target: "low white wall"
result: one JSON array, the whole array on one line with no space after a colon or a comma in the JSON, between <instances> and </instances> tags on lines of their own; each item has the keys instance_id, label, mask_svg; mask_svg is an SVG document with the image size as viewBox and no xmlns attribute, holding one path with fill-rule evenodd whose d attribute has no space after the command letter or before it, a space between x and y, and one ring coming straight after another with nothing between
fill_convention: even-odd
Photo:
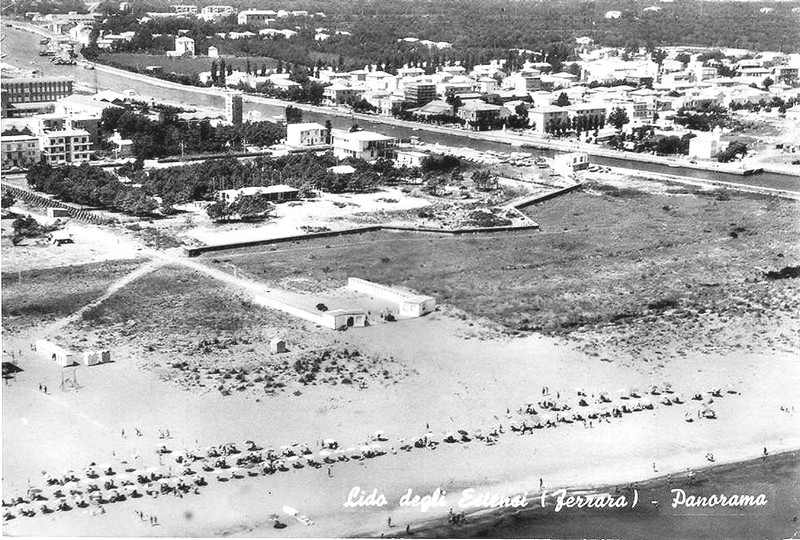
<instances>
[{"instance_id":1,"label":"low white wall","mask_svg":"<svg viewBox=\"0 0 800 540\"><path fill-rule=\"evenodd\" d=\"M287 304L283 302L260 295L256 295L254 301L261 306L287 313L291 315L316 324L330 328L334 328L329 320L321 315Z\"/></svg>"}]
</instances>

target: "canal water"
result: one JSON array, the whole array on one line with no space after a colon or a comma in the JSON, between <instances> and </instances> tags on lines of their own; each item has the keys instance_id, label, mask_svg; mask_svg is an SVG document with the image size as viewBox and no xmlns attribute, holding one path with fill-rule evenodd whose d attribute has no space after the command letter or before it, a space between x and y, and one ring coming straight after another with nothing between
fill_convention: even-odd
<instances>
[{"instance_id":1,"label":"canal water","mask_svg":"<svg viewBox=\"0 0 800 540\"><path fill-rule=\"evenodd\" d=\"M40 57L37 53L40 48L38 35L4 26L3 33L6 37L3 43L3 51L7 56L3 61L24 69L38 69L45 75L61 75L71 78L77 83L93 88L114 90L120 92L130 89L141 95L183 104L189 107L214 108L224 108L224 98L193 91L189 87L185 90L166 88L120 75L96 70L88 70L78 66L58 66L51 63L48 57ZM592 162L600 165L620 167L707 180L720 181L765 187L800 191L800 176L791 176L772 173L759 173L745 177L723 172L707 171L613 158L594 156ZM534 155L551 157L555 152L547 149L523 149L504 144L467 138L463 136L430 132L423 130L358 120L358 126L403 139L418 135L424 142L456 147L467 147L484 151L490 150L499 152L524 151ZM329 119L335 128L349 128L353 122L350 118L303 111L303 121L322 123ZM244 114L255 110L265 118L284 114L284 107L256 103L244 102Z\"/></svg>"}]
</instances>

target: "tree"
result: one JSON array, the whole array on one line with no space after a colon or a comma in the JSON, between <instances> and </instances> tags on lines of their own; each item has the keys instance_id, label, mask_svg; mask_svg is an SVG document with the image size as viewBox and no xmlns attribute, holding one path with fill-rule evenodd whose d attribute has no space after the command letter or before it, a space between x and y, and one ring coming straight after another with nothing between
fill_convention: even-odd
<instances>
[{"instance_id":1,"label":"tree","mask_svg":"<svg viewBox=\"0 0 800 540\"><path fill-rule=\"evenodd\" d=\"M609 115L607 120L609 124L616 128L619 132L622 130L623 125L629 123L628 115L625 109L621 107L615 107Z\"/></svg>"},{"instance_id":2,"label":"tree","mask_svg":"<svg viewBox=\"0 0 800 540\"><path fill-rule=\"evenodd\" d=\"M294 124L302 122L302 110L296 107L290 105L285 108L285 118L287 124Z\"/></svg>"},{"instance_id":3,"label":"tree","mask_svg":"<svg viewBox=\"0 0 800 540\"><path fill-rule=\"evenodd\" d=\"M571 104L569 99L565 92L561 92L555 103L556 106L563 107L569 106Z\"/></svg>"},{"instance_id":4,"label":"tree","mask_svg":"<svg viewBox=\"0 0 800 540\"><path fill-rule=\"evenodd\" d=\"M15 204L16 200L14 196L10 193L2 194L2 198L0 200L0 206L4 209L9 208Z\"/></svg>"},{"instance_id":5,"label":"tree","mask_svg":"<svg viewBox=\"0 0 800 540\"><path fill-rule=\"evenodd\" d=\"M326 138L326 144L330 144L331 142L332 123L328 118L325 122Z\"/></svg>"},{"instance_id":6,"label":"tree","mask_svg":"<svg viewBox=\"0 0 800 540\"><path fill-rule=\"evenodd\" d=\"M762 83L765 90L769 90L770 89L768 88L774 84L774 80L772 78L768 77L764 79L763 83Z\"/></svg>"},{"instance_id":7,"label":"tree","mask_svg":"<svg viewBox=\"0 0 800 540\"><path fill-rule=\"evenodd\" d=\"M651 52L651 57L652 61L656 63L660 66L667 57L667 52L661 49L656 49Z\"/></svg>"},{"instance_id":8,"label":"tree","mask_svg":"<svg viewBox=\"0 0 800 540\"><path fill-rule=\"evenodd\" d=\"M211 64L210 73L210 78L213 86L217 84L218 74L217 69L218 71L218 65L216 61L217 60L212 60Z\"/></svg>"},{"instance_id":9,"label":"tree","mask_svg":"<svg viewBox=\"0 0 800 540\"><path fill-rule=\"evenodd\" d=\"M746 143L742 141L732 141L726 149L717 155L717 160L720 162L729 162L736 158L739 155L746 156L748 147Z\"/></svg>"},{"instance_id":10,"label":"tree","mask_svg":"<svg viewBox=\"0 0 800 540\"><path fill-rule=\"evenodd\" d=\"M218 82L218 86L226 87L226 74L227 76L226 68L226 64L224 58L220 60L219 74L217 78Z\"/></svg>"}]
</instances>

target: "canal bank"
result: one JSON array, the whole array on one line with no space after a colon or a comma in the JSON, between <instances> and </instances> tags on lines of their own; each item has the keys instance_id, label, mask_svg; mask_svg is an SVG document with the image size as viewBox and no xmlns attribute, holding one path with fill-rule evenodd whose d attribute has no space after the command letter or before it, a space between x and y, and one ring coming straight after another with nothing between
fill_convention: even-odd
<instances>
[{"instance_id":1,"label":"canal bank","mask_svg":"<svg viewBox=\"0 0 800 540\"><path fill-rule=\"evenodd\" d=\"M800 192L800 175L793 175L784 170L763 172L744 176L745 170L712 163L691 163L648 155L629 153L569 141L541 139L510 132L476 132L404 121L393 118L359 114L347 110L302 104L255 96L245 96L244 113L257 112L264 118L283 115L287 104L302 109L305 121L324 123L328 119L335 128L348 128L354 123L365 129L376 130L401 139L408 139L413 136L421 137L427 142L457 147L466 146L477 150L507 152L510 146L522 147L535 156L552 157L557 152L580 151L589 153L594 163L611 167L621 167L638 171L686 177L700 181L725 182L732 184ZM132 90L142 97L152 97L191 107L221 109L224 105L224 93L212 89L186 86L98 64L93 71L74 66L56 66L37 56L38 36L47 34L44 30L25 24L14 22L15 27L5 31L4 52L8 55L7 60L26 70L37 65L46 75L65 75L87 87L119 91Z\"/></svg>"}]
</instances>

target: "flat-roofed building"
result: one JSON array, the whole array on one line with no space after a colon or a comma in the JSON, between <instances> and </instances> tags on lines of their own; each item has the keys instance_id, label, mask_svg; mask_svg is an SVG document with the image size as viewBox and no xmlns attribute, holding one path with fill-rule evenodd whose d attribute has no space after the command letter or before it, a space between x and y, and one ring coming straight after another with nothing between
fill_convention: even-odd
<instances>
[{"instance_id":1,"label":"flat-roofed building","mask_svg":"<svg viewBox=\"0 0 800 540\"><path fill-rule=\"evenodd\" d=\"M26 168L39 162L40 158L39 141L38 137L31 135L14 135L0 137L0 156L2 159L2 168L7 169L13 167Z\"/></svg>"},{"instance_id":2,"label":"flat-roofed building","mask_svg":"<svg viewBox=\"0 0 800 540\"><path fill-rule=\"evenodd\" d=\"M327 130L323 125L316 123L298 123L287 125L287 133L286 144L295 147L307 147L325 145L327 141Z\"/></svg>"},{"instance_id":3,"label":"flat-roofed building","mask_svg":"<svg viewBox=\"0 0 800 540\"><path fill-rule=\"evenodd\" d=\"M173 11L177 14L186 15L195 15L198 13L198 9L197 5L178 4L172 6Z\"/></svg>"},{"instance_id":4,"label":"flat-roofed building","mask_svg":"<svg viewBox=\"0 0 800 540\"><path fill-rule=\"evenodd\" d=\"M542 106L529 109L528 114L529 124L534 131L540 134L550 133L554 125L569 121L569 116L567 111L562 107L551 105L546 106Z\"/></svg>"},{"instance_id":5,"label":"flat-roofed building","mask_svg":"<svg viewBox=\"0 0 800 540\"><path fill-rule=\"evenodd\" d=\"M65 129L63 130L46 131L39 136L42 160L49 164L60 164L72 162L77 162L88 161L93 157L93 146L91 140L91 136L88 131L80 129Z\"/></svg>"},{"instance_id":6,"label":"flat-roofed building","mask_svg":"<svg viewBox=\"0 0 800 540\"><path fill-rule=\"evenodd\" d=\"M352 157L369 161L381 158L392 159L394 156L394 148L396 144L396 139L392 137L369 131L356 131L352 132L345 130L341 130L333 129L331 135L332 143L335 156L341 159Z\"/></svg>"},{"instance_id":7,"label":"flat-roofed building","mask_svg":"<svg viewBox=\"0 0 800 540\"><path fill-rule=\"evenodd\" d=\"M277 16L277 12L270 10L260 10L250 9L238 13L237 18L238 25L248 25L248 24L260 26L266 26L275 21Z\"/></svg>"},{"instance_id":8,"label":"flat-roofed building","mask_svg":"<svg viewBox=\"0 0 800 540\"><path fill-rule=\"evenodd\" d=\"M405 85L404 92L405 100L415 107L419 107L435 100L437 96L437 91L436 84L432 83L417 82Z\"/></svg>"},{"instance_id":9,"label":"flat-roofed building","mask_svg":"<svg viewBox=\"0 0 800 540\"><path fill-rule=\"evenodd\" d=\"M210 5L202 8L199 17L207 21L218 20L231 15L234 13L234 7L227 5Z\"/></svg>"},{"instance_id":10,"label":"flat-roofed building","mask_svg":"<svg viewBox=\"0 0 800 540\"><path fill-rule=\"evenodd\" d=\"M15 115L14 108L24 110L17 105L35 103L54 102L73 93L73 81L64 77L40 77L36 78L4 78L0 83L0 92L2 96L2 117L26 116L24 114Z\"/></svg>"},{"instance_id":11,"label":"flat-roofed building","mask_svg":"<svg viewBox=\"0 0 800 540\"><path fill-rule=\"evenodd\" d=\"M323 104L331 106L348 105L352 105L358 100L360 100L363 94L363 90L354 88L340 84L336 83L324 88L323 93Z\"/></svg>"}]
</instances>

